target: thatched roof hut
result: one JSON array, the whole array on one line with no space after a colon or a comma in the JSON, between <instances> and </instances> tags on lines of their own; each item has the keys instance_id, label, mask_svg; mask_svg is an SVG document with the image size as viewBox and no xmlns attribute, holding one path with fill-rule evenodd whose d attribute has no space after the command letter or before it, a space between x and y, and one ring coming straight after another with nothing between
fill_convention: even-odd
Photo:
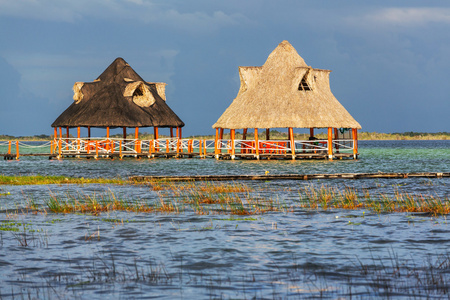
<instances>
[{"instance_id":1,"label":"thatched roof hut","mask_svg":"<svg viewBox=\"0 0 450 300\"><path fill-rule=\"evenodd\" d=\"M360 125L335 98L330 89L329 80L329 70L315 69L307 65L288 41L283 41L278 46L269 56L264 65L259 67L239 67L241 86L237 96L231 104L213 126L213 128L241 129L250 128L349 128L361 129Z\"/></svg>"},{"instance_id":2,"label":"thatched roof hut","mask_svg":"<svg viewBox=\"0 0 450 300\"><path fill-rule=\"evenodd\" d=\"M69 128L76 127L100 127L104 128L127 127L167 127L174 128L183 127L185 123L170 109L165 100L165 83L159 83L145 82L131 67L123 58L117 58L94 82L78 82L74 84L74 102L53 122L52 127L65 127Z\"/></svg>"}]
</instances>

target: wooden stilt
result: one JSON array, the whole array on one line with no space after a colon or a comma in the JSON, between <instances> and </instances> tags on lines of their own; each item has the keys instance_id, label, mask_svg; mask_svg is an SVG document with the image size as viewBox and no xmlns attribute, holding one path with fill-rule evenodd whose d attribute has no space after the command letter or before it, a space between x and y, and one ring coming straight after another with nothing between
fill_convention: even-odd
<instances>
[{"instance_id":1,"label":"wooden stilt","mask_svg":"<svg viewBox=\"0 0 450 300\"><path fill-rule=\"evenodd\" d=\"M296 155L294 135L293 132L293 128L291 127L289 127L289 133L290 141L291 151L292 159L295 160Z\"/></svg>"},{"instance_id":2,"label":"wooden stilt","mask_svg":"<svg viewBox=\"0 0 450 300\"><path fill-rule=\"evenodd\" d=\"M328 139L328 157L331 161L333 158L333 131L331 127L330 128L329 126L327 135Z\"/></svg>"},{"instance_id":3,"label":"wooden stilt","mask_svg":"<svg viewBox=\"0 0 450 300\"><path fill-rule=\"evenodd\" d=\"M139 127L135 127L135 150L138 154L140 152L139 149L139 139L138 141L139 135Z\"/></svg>"},{"instance_id":4,"label":"wooden stilt","mask_svg":"<svg viewBox=\"0 0 450 300\"><path fill-rule=\"evenodd\" d=\"M19 155L20 157L19 152L19 141L16 141L16 160L19 160Z\"/></svg>"},{"instance_id":5,"label":"wooden stilt","mask_svg":"<svg viewBox=\"0 0 450 300\"><path fill-rule=\"evenodd\" d=\"M235 158L235 129L231 129L230 131L231 139L231 159L234 160Z\"/></svg>"},{"instance_id":6,"label":"wooden stilt","mask_svg":"<svg viewBox=\"0 0 450 300\"><path fill-rule=\"evenodd\" d=\"M358 129L354 128L352 130L353 143L354 143L353 149L353 153L354 159L357 159L358 151L358 141L357 130Z\"/></svg>"},{"instance_id":7,"label":"wooden stilt","mask_svg":"<svg viewBox=\"0 0 450 300\"><path fill-rule=\"evenodd\" d=\"M215 139L214 147L215 153L214 151L215 155L215 158L218 159L219 157L218 158L219 152L219 144L218 146L219 140L219 128L216 128Z\"/></svg>"},{"instance_id":8,"label":"wooden stilt","mask_svg":"<svg viewBox=\"0 0 450 300\"><path fill-rule=\"evenodd\" d=\"M254 131L255 147L255 151L256 157L259 161L259 147L258 132L258 128L255 128Z\"/></svg>"},{"instance_id":9,"label":"wooden stilt","mask_svg":"<svg viewBox=\"0 0 450 300\"><path fill-rule=\"evenodd\" d=\"M81 151L80 150L81 145L80 140L80 135L81 137L80 132L80 127L77 127L77 152Z\"/></svg>"}]
</instances>

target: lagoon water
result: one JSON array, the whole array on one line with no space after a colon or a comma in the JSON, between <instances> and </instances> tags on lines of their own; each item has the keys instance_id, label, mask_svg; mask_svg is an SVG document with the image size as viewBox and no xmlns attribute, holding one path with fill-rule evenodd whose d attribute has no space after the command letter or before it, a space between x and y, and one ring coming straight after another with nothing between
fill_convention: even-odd
<instances>
[{"instance_id":1,"label":"lagoon water","mask_svg":"<svg viewBox=\"0 0 450 300\"><path fill-rule=\"evenodd\" d=\"M245 182L252 191L247 196L262 199L275 199L291 209L248 216L213 213L202 215L188 209L178 214L113 212L98 215L82 214L54 214L44 210L51 196L63 200L71 195L87 195L98 198L114 196L127 201L159 201L177 196L142 186L98 185L0 186L0 298L44 298L48 299L99 298L226 299L281 299L326 298L384 299L390 297L408 299L449 297L450 267L450 227L445 216L434 217L429 215L408 213L376 213L371 211L306 209L299 206L301 192L307 186L327 186L339 189L350 188L370 190L371 194L393 194L397 191L438 197L448 200L450 192L450 179L388 179ZM70 159L62 161L25 157L18 161L0 161L0 175L59 175L77 177L125 177L138 175L266 174L298 174L360 172L450 172L450 141L360 141L360 160L327 161L218 161L211 159L98 160ZM32 201L40 210L26 210Z\"/></svg>"}]
</instances>

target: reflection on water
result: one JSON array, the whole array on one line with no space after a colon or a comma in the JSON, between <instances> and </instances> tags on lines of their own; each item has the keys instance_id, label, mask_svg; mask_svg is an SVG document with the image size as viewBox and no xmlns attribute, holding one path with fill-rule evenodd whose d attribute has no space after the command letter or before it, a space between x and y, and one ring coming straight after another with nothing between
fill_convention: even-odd
<instances>
[{"instance_id":1,"label":"reflection on water","mask_svg":"<svg viewBox=\"0 0 450 300\"><path fill-rule=\"evenodd\" d=\"M306 185L325 185L342 189L346 187L369 190L373 194L385 193L392 194L398 190L412 193L436 195L442 199L449 198L450 179L383 179L341 180L300 181L244 182L251 188L250 197L277 199L293 210L246 216L209 214L204 216L186 208L181 214L143 213L115 211L98 215L82 214L55 214L43 209L52 195L61 201L75 195L88 195L97 199L111 195L126 201L160 201L166 194L146 186L84 185L18 186L0 186L0 294L2 298L136 298L197 298L201 299L234 298L300 299L305 298L385 298L394 296L408 299L426 297L448 297L450 229L445 216L435 218L428 215L408 213L377 214L369 211L353 210L310 210L299 207L299 194ZM361 159L357 161L222 161L193 159L177 160L74 160L52 161L41 158L24 158L20 161L0 161L0 174L43 174L88 177L126 177L132 175L249 174L314 173L361 172L450 172L450 141L432 142L360 142ZM31 201L39 211L28 208Z\"/></svg>"}]
</instances>

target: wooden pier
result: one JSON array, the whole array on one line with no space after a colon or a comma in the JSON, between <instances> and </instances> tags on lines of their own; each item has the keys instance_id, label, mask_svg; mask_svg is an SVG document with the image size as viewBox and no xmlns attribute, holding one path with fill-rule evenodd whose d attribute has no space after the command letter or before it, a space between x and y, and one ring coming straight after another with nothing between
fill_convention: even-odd
<instances>
[{"instance_id":1,"label":"wooden pier","mask_svg":"<svg viewBox=\"0 0 450 300\"><path fill-rule=\"evenodd\" d=\"M182 176L133 176L129 177L129 181L140 182L163 181L177 182L180 181L225 181L258 180L262 181L283 180L307 180L330 179L366 179L370 178L375 179L379 178L388 179L422 178L445 178L450 177L450 172L432 172L410 173L388 173L379 172L375 173L347 173L325 174L288 174L266 175L204 175Z\"/></svg>"},{"instance_id":2,"label":"wooden pier","mask_svg":"<svg viewBox=\"0 0 450 300\"><path fill-rule=\"evenodd\" d=\"M152 140L100 138L58 138L34 148L41 148L42 152L35 150L31 152L23 151L23 148L33 149L33 147L25 142L11 141L0 143L6 151L0 154L6 160L18 159L22 156L45 156L51 159L78 158L97 159L120 159L128 157L135 158L214 158L219 160L250 159L264 160L329 159L358 159L357 144L352 140L337 139L332 141L324 140L311 141L295 140L282 140L278 141L272 140L253 140L221 139L215 140L197 139L164 138ZM330 148L334 150L330 156Z\"/></svg>"}]
</instances>

